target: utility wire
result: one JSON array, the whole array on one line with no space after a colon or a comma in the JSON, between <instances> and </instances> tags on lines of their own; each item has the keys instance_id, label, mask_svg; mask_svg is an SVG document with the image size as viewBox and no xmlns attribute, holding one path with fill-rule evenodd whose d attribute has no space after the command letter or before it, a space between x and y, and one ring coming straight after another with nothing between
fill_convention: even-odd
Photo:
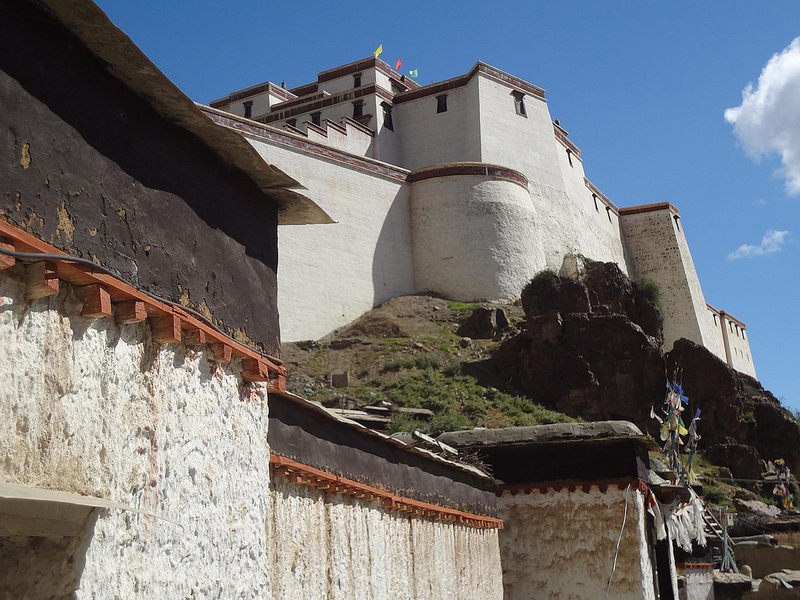
<instances>
[{"instance_id":1,"label":"utility wire","mask_svg":"<svg viewBox=\"0 0 800 600\"><path fill-rule=\"evenodd\" d=\"M618 556L621 540L626 522L628 509L628 500L631 483L626 487L624 513L622 524L616 545L615 553L611 573L609 577L605 595L605 599L607 600L614 574L616 569Z\"/></svg>"},{"instance_id":2,"label":"utility wire","mask_svg":"<svg viewBox=\"0 0 800 600\"><path fill-rule=\"evenodd\" d=\"M128 283L117 274L91 260L71 255L40 253L32 253L8 250L0 247L0 254L6 255L22 260L31 260L35 261L50 260L67 262L85 265L110 276L124 283ZM137 288L137 290L158 301L168 305L190 313L220 334L226 337L231 337L213 323L208 317L188 307L175 302L143 289ZM257 353L265 358L283 364L278 358L259 352Z\"/></svg>"}]
</instances>

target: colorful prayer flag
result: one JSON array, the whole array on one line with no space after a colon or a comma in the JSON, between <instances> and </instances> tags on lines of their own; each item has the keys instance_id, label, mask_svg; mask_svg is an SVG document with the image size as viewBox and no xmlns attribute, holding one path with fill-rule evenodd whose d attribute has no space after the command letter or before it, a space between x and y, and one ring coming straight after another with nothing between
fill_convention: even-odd
<instances>
[{"instance_id":1,"label":"colorful prayer flag","mask_svg":"<svg viewBox=\"0 0 800 600\"><path fill-rule=\"evenodd\" d=\"M374 58L375 56L376 58L383 52L383 48L382 44L375 50L374 54Z\"/></svg>"},{"instance_id":2,"label":"colorful prayer flag","mask_svg":"<svg viewBox=\"0 0 800 600\"><path fill-rule=\"evenodd\" d=\"M409 71L409 76L414 77L414 78L418 77L418 70L416 69Z\"/></svg>"},{"instance_id":3,"label":"colorful prayer flag","mask_svg":"<svg viewBox=\"0 0 800 600\"><path fill-rule=\"evenodd\" d=\"M396 63L395 70L395 71L399 71L400 68L402 63L402 58L399 58Z\"/></svg>"}]
</instances>

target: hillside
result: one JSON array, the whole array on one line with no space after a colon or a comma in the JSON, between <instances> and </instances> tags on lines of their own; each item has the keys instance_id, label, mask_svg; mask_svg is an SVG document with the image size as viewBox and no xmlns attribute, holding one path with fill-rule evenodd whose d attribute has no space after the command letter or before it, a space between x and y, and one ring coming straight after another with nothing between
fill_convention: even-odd
<instances>
[{"instance_id":1,"label":"hillside","mask_svg":"<svg viewBox=\"0 0 800 600\"><path fill-rule=\"evenodd\" d=\"M430 433L475 426L496 427L574 421L564 414L546 409L521 393L508 381L499 380L488 362L500 344L518 331L516 325L525 321L521 306L510 304L463 304L423 295L396 298L375 309L347 327L322 340L283 344L283 357L288 373L288 390L313 400L327 400L339 394L343 405L353 406L354 402L376 404L387 401L399 407L428 409L434 413L430 420L392 410L393 417L387 428L391 431L418 429ZM511 326L491 339L475 339L457 334L459 326L480 306L503 310ZM332 388L330 374L349 372L348 387Z\"/></svg>"}]
</instances>

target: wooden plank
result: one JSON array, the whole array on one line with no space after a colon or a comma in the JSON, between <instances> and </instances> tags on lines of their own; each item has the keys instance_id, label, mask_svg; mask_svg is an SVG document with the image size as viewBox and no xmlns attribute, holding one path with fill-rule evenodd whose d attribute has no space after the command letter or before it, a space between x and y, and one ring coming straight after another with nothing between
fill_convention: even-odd
<instances>
[{"instance_id":1,"label":"wooden plank","mask_svg":"<svg viewBox=\"0 0 800 600\"><path fill-rule=\"evenodd\" d=\"M58 294L60 288L58 275L56 266L53 262L47 261L41 261L28 265L27 270L27 279L26 298L31 299L36 299L53 295Z\"/></svg>"},{"instance_id":2,"label":"wooden plank","mask_svg":"<svg viewBox=\"0 0 800 600\"><path fill-rule=\"evenodd\" d=\"M78 294L84 301L84 305L81 314L86 317L91 317L96 318L100 317L111 316L112 312L112 308L111 299L108 291L102 286L98 284L78 288Z\"/></svg>"},{"instance_id":3,"label":"wooden plank","mask_svg":"<svg viewBox=\"0 0 800 600\"><path fill-rule=\"evenodd\" d=\"M119 324L127 324L145 321L148 317L145 302L138 300L127 300L115 304L115 321Z\"/></svg>"},{"instance_id":4,"label":"wooden plank","mask_svg":"<svg viewBox=\"0 0 800 600\"><path fill-rule=\"evenodd\" d=\"M0 254L0 270L15 266L16 258L2 254ZM6 250L11 251L15 251L14 245L10 243L6 243L5 241L0 241L0 248Z\"/></svg>"},{"instance_id":5,"label":"wooden plank","mask_svg":"<svg viewBox=\"0 0 800 600\"><path fill-rule=\"evenodd\" d=\"M243 359L242 362L243 369L241 374L243 379L250 382L263 382L269 380L267 366L265 362L257 359Z\"/></svg>"},{"instance_id":6,"label":"wooden plank","mask_svg":"<svg viewBox=\"0 0 800 600\"><path fill-rule=\"evenodd\" d=\"M267 388L267 393L286 393L286 379L285 375L277 375L272 372L272 376L269 380Z\"/></svg>"},{"instance_id":7,"label":"wooden plank","mask_svg":"<svg viewBox=\"0 0 800 600\"><path fill-rule=\"evenodd\" d=\"M231 359L232 355L232 346L222 343L212 343L210 345L212 352L212 360L222 363L229 363Z\"/></svg>"},{"instance_id":8,"label":"wooden plank","mask_svg":"<svg viewBox=\"0 0 800 600\"><path fill-rule=\"evenodd\" d=\"M206 335L204 331L200 329L190 329L188 330L184 330L183 335L183 340L185 345L190 346L202 346L206 344Z\"/></svg>"},{"instance_id":9,"label":"wooden plank","mask_svg":"<svg viewBox=\"0 0 800 600\"><path fill-rule=\"evenodd\" d=\"M164 344L171 343L177 343L181 342L181 320L176 314L154 317L148 318L150 325L152 337L155 342Z\"/></svg>"}]
</instances>

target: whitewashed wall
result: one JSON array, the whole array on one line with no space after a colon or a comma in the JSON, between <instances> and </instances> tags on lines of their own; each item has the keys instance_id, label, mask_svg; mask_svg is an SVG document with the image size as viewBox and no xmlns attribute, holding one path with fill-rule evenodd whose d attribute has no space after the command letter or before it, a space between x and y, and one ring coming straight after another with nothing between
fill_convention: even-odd
<instances>
[{"instance_id":1,"label":"whitewashed wall","mask_svg":"<svg viewBox=\"0 0 800 600\"><path fill-rule=\"evenodd\" d=\"M723 315L720 324L720 328L729 358L729 363L734 369L752 376L756 377L755 369L750 350L748 332L744 329L735 321L730 320L727 315Z\"/></svg>"},{"instance_id":2,"label":"whitewashed wall","mask_svg":"<svg viewBox=\"0 0 800 600\"><path fill-rule=\"evenodd\" d=\"M440 163L468 161L481 162L479 102L477 78L473 78L467 85L447 91L447 112L437 113L437 101L435 96L428 96L398 104L394 109L396 125L395 130L400 137L400 148L399 165L412 170ZM507 165L501 162L497 164Z\"/></svg>"},{"instance_id":3,"label":"whitewashed wall","mask_svg":"<svg viewBox=\"0 0 800 600\"><path fill-rule=\"evenodd\" d=\"M502 596L502 578L497 530L486 530L415 518L388 511L375 504L339 495L327 495L313 488L287 484L284 478L275 478L270 494L271 525L267 530L273 600L300 600L324 598L331 600L499 600Z\"/></svg>"},{"instance_id":4,"label":"whitewashed wall","mask_svg":"<svg viewBox=\"0 0 800 600\"><path fill-rule=\"evenodd\" d=\"M274 164L308 188L304 193L324 209L338 223L327 225L308 225L280 227L279 234L278 295L282 340L289 341L320 338L389 299L416 291L413 270L407 184L369 171L324 158L305 154L300 150L264 141L254 136L248 136L248 140L268 163Z\"/></svg>"},{"instance_id":5,"label":"whitewashed wall","mask_svg":"<svg viewBox=\"0 0 800 600\"><path fill-rule=\"evenodd\" d=\"M213 368L205 351L192 351L179 344L160 346L152 344L146 323L116 326L112 318L92 320L79 316L82 306L66 283L58 296L26 303L18 267L0 274L0 469L5 482L98 496L158 514L165 520L113 509L99 518L91 535L77 598L253 598L269 590L264 524L268 517L268 486L267 407L264 386L242 387L238 360L223 368Z\"/></svg>"},{"instance_id":6,"label":"whitewashed wall","mask_svg":"<svg viewBox=\"0 0 800 600\"><path fill-rule=\"evenodd\" d=\"M604 598L614 559L616 544L623 521L626 491L613 486L602 492L594 485L587 494L579 488L572 493L566 488L556 491L549 489L545 495L536 490L529 494L504 494L499 499L499 514L506 526L500 532L500 547L504 573L505 600L596 600ZM608 597L617 600L650 600L655 598L652 567L646 539L643 496L633 487L628 493L628 511L617 562Z\"/></svg>"},{"instance_id":7,"label":"whitewashed wall","mask_svg":"<svg viewBox=\"0 0 800 600\"><path fill-rule=\"evenodd\" d=\"M541 239L527 189L515 183L476 175L456 175L425 179L412 183L411 215L416 285L418 289L435 292L459 301L496 300L516 297L534 274L545 266Z\"/></svg>"},{"instance_id":8,"label":"whitewashed wall","mask_svg":"<svg viewBox=\"0 0 800 600\"><path fill-rule=\"evenodd\" d=\"M690 565L686 565L684 569L679 569L679 574L685 577L687 594L686 596L687 600L714 600L715 597L713 585L713 578L714 568L706 566L698 568L694 568Z\"/></svg>"}]
</instances>

